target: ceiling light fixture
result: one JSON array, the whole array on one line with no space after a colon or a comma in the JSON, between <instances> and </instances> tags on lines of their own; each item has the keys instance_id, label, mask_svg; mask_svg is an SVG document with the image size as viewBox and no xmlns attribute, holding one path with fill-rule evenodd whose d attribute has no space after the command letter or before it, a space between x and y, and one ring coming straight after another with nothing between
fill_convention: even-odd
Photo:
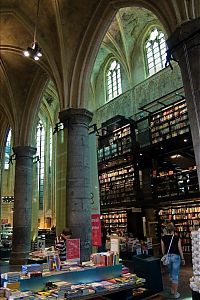
<instances>
[{"instance_id":1,"label":"ceiling light fixture","mask_svg":"<svg viewBox=\"0 0 200 300\"><path fill-rule=\"evenodd\" d=\"M172 159L174 159L182 157L180 154L176 154L169 157Z\"/></svg>"},{"instance_id":2,"label":"ceiling light fixture","mask_svg":"<svg viewBox=\"0 0 200 300\"><path fill-rule=\"evenodd\" d=\"M32 47L27 47L27 48L23 53L25 57L29 57L35 60L36 61L37 61L42 57L42 53L41 49L42 50L39 46L36 39L37 29L38 18L39 12L39 1L41 0L38 0L37 5L37 12L35 26L34 33L34 37L33 42L31 46Z\"/></svg>"}]
</instances>

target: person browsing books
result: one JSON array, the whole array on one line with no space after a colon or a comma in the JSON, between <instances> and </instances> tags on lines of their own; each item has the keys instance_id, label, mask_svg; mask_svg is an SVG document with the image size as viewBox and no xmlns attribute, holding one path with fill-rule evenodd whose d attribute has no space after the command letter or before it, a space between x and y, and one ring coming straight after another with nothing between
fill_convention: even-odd
<instances>
[{"instance_id":1,"label":"person browsing books","mask_svg":"<svg viewBox=\"0 0 200 300\"><path fill-rule=\"evenodd\" d=\"M173 223L170 223L166 225L166 233L161 239L161 245L162 255L167 254L169 248L169 255L168 253L169 261L168 267L169 273L169 275L171 283L171 294L173 295L174 299L178 299L180 297L180 293L178 292L178 288L179 274L181 261L184 266L185 262L182 249L181 243L181 239L176 235L175 234L175 229Z\"/></svg>"},{"instance_id":2,"label":"person browsing books","mask_svg":"<svg viewBox=\"0 0 200 300\"><path fill-rule=\"evenodd\" d=\"M65 228L60 235L56 237L55 242L55 249L58 250L59 256L61 262L66 260L66 240L71 238L71 236L72 234L70 229L69 228Z\"/></svg>"}]
</instances>

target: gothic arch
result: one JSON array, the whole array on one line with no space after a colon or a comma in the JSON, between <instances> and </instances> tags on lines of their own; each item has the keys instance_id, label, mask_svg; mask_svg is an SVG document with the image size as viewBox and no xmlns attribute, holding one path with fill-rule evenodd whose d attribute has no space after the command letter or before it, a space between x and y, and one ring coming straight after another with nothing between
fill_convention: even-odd
<instances>
[{"instance_id":1,"label":"gothic arch","mask_svg":"<svg viewBox=\"0 0 200 300\"><path fill-rule=\"evenodd\" d=\"M142 7L147 9L154 13L160 20L166 32L170 35L175 28L177 24L177 20L175 11L173 7L167 6L167 4L161 5L160 6L153 1L122 1L114 0L108 3L107 0L105 4L104 1L101 2L94 13L89 25L84 36L78 52L73 72L71 85L70 96L70 103L73 107L73 103L77 103L78 107L87 107L88 94L89 82L94 61L99 48L102 41L110 24L116 13L120 8L131 6L139 6L144 5Z\"/></svg>"}]
</instances>

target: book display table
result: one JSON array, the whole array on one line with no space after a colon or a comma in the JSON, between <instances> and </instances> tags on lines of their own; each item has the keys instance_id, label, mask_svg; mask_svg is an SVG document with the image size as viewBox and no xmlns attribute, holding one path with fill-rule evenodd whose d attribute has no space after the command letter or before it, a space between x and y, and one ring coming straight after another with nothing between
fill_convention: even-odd
<instances>
[{"instance_id":1,"label":"book display table","mask_svg":"<svg viewBox=\"0 0 200 300\"><path fill-rule=\"evenodd\" d=\"M122 266L120 263L119 265L102 267L98 267L88 268L82 270L72 271L62 271L50 272L45 275L45 274L41 277L32 278L26 279L21 279L20 282L20 290L22 291L31 290L35 291L42 290L44 287L45 283L50 282L48 281L55 282L62 281L73 282L73 284L86 283L103 280L109 279L120 276L122 272Z\"/></svg>"},{"instance_id":2,"label":"book display table","mask_svg":"<svg viewBox=\"0 0 200 300\"><path fill-rule=\"evenodd\" d=\"M87 299L121 300L144 299L146 289L142 287L145 280L136 276L135 274L127 273L123 274L122 268L122 264L117 264L113 266L76 267L72 267L70 271L60 271L44 272L37 277L33 277L29 278L23 274L24 278L21 277L20 272L9 272L2 275L1 284L4 288L0 289L2 299L61 299L71 299L75 300L80 299L86 300ZM28 265L28 269L36 267ZM13 292L11 290L11 286L15 286ZM138 297L143 294L142 298Z\"/></svg>"}]
</instances>

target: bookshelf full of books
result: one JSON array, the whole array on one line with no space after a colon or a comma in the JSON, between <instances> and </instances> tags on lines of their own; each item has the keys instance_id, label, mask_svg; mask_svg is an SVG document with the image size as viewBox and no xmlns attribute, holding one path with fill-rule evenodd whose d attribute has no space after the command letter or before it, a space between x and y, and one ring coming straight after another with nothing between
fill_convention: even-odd
<instances>
[{"instance_id":1,"label":"bookshelf full of books","mask_svg":"<svg viewBox=\"0 0 200 300\"><path fill-rule=\"evenodd\" d=\"M102 136L99 137L99 146L97 151L98 161L99 163L102 162L112 159L112 158L132 152L132 141L134 134L134 130L133 132L134 127L132 122L128 121L127 120L128 123L119 128L117 128L112 131L112 127L109 131L109 129L102 128Z\"/></svg>"},{"instance_id":2,"label":"bookshelf full of books","mask_svg":"<svg viewBox=\"0 0 200 300\"><path fill-rule=\"evenodd\" d=\"M191 240L191 232L194 231L198 230L200 227L200 203L196 203L189 205L190 204L184 205L179 205L172 207L164 208L159 211L159 215L160 221L163 225L167 222L173 222L177 233L181 239L182 243L182 246L184 253L191 253L191 247L192 249Z\"/></svg>"},{"instance_id":3,"label":"bookshelf full of books","mask_svg":"<svg viewBox=\"0 0 200 300\"><path fill-rule=\"evenodd\" d=\"M120 117L110 124L110 120L106 123L102 124L101 134L98 139L98 148L97 152L98 160L98 169L100 192L100 198L101 210L114 208L131 207L136 200L138 187L139 187L139 174L137 165L135 152L136 144L134 122L123 117Z\"/></svg>"},{"instance_id":4,"label":"bookshelf full of books","mask_svg":"<svg viewBox=\"0 0 200 300\"><path fill-rule=\"evenodd\" d=\"M196 166L192 166L184 169L178 168L173 168L154 170L152 173L152 184L154 193L155 193L159 200L165 200L166 198L173 197L186 197L196 195L199 191L198 179L197 174L197 170Z\"/></svg>"},{"instance_id":5,"label":"bookshelf full of books","mask_svg":"<svg viewBox=\"0 0 200 300\"><path fill-rule=\"evenodd\" d=\"M190 131L189 122L186 103L185 99L168 106L156 113L155 113L150 116L150 124L151 136L152 144L155 144L170 139L179 135L181 135Z\"/></svg>"},{"instance_id":6,"label":"bookshelf full of books","mask_svg":"<svg viewBox=\"0 0 200 300\"><path fill-rule=\"evenodd\" d=\"M111 233L116 229L119 231L119 230L123 232L127 232L127 211L125 210L112 210L114 211L110 211L103 213L102 214L102 219L104 220L105 226L107 229L107 231Z\"/></svg>"}]
</instances>

